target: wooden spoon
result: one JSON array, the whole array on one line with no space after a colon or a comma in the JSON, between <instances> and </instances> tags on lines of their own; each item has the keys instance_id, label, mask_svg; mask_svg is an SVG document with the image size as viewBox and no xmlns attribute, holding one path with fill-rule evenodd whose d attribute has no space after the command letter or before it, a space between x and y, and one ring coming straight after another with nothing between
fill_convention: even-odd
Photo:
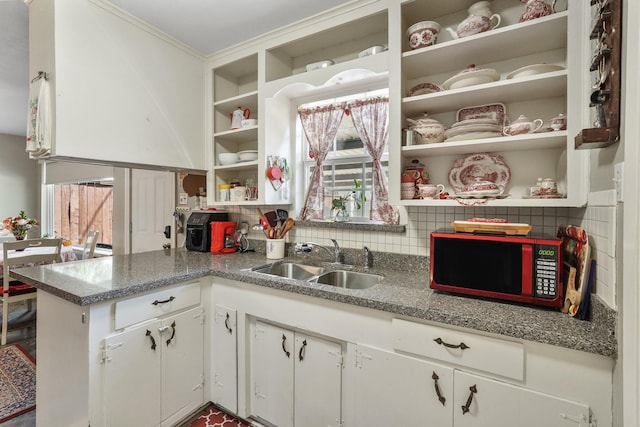
<instances>
[{"instance_id":1,"label":"wooden spoon","mask_svg":"<svg viewBox=\"0 0 640 427\"><path fill-rule=\"evenodd\" d=\"M290 218L287 218L283 226L278 235L279 240L280 239L284 238L287 232L292 229L295 224L295 220L293 218L289 217Z\"/></svg>"}]
</instances>

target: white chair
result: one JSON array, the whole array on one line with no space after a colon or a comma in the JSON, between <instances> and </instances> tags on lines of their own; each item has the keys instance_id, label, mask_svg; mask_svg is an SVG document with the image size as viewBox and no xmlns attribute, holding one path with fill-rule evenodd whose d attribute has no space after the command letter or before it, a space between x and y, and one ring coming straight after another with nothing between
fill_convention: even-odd
<instances>
[{"instance_id":1,"label":"white chair","mask_svg":"<svg viewBox=\"0 0 640 427\"><path fill-rule=\"evenodd\" d=\"M96 246L100 233L99 231L90 230L87 234L87 238L84 245L82 254L81 259L88 259L93 258Z\"/></svg>"},{"instance_id":2,"label":"white chair","mask_svg":"<svg viewBox=\"0 0 640 427\"><path fill-rule=\"evenodd\" d=\"M9 304L22 301L27 301L29 310L32 310L32 303L36 298L36 288L30 284L15 280L10 279L10 271L12 267L16 268L31 265L61 262L61 254L62 239L29 239L21 241L7 242L2 243L3 249L3 291L0 297L0 302L2 305L2 319L1 346L6 344L8 328Z\"/></svg>"}]
</instances>

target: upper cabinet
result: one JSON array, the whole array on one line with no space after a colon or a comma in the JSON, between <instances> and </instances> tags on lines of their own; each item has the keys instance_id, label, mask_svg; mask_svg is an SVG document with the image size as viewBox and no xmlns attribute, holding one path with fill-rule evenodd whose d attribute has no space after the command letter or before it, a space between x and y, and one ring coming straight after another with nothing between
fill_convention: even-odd
<instances>
[{"instance_id":1,"label":"upper cabinet","mask_svg":"<svg viewBox=\"0 0 640 427\"><path fill-rule=\"evenodd\" d=\"M439 199L402 199L394 202L404 205L469 205L486 204L504 206L577 206L585 204L588 187L586 156L573 149L573 136L579 131L583 113L579 99L583 99L582 72L581 6L578 1L568 0L568 9L520 22L526 6L518 2L499 0L490 2L417 0L401 4L395 41L399 51L399 61L393 65L397 94L394 104L398 113L390 142L392 163L398 166L390 171L391 194L400 195L401 169L416 159L426 167L431 183L442 184L450 195L463 194L461 198ZM425 114L446 128L444 142L409 144L402 140L402 129L409 128ZM497 197L484 199L464 194L460 188L475 176L493 180L504 186L504 192ZM425 46L410 46L410 27L422 21L432 21L431 27L440 27L436 43ZM469 35L463 32L475 26L467 19L482 2L489 6L491 27L484 31ZM531 197L529 192L539 178L551 178L558 183L558 194L553 197ZM536 123L537 132L510 135L502 129L523 115ZM550 120L561 114L567 117L567 129L551 130ZM498 127L482 120L498 118Z\"/></svg>"},{"instance_id":2,"label":"upper cabinet","mask_svg":"<svg viewBox=\"0 0 640 427\"><path fill-rule=\"evenodd\" d=\"M70 159L148 166L178 170L204 171L207 167L205 159L204 80L204 58L199 54L111 5L99 0L34 0L29 4L30 34L30 74L33 78L41 70L49 75L53 120L51 158Z\"/></svg>"},{"instance_id":3,"label":"upper cabinet","mask_svg":"<svg viewBox=\"0 0 640 427\"><path fill-rule=\"evenodd\" d=\"M520 1L428 0L398 1L385 0L355 1L212 56L208 65L210 147L208 151L210 188L247 178L257 183L258 199L233 203L292 203L293 194L301 195L303 191L276 185L265 174L278 158L287 158L289 166L297 162L296 105L301 101L348 94L351 85L365 86L369 82L388 82L390 102L389 131L389 183L391 204L411 206L448 206L469 205L510 206L584 206L589 188L587 152L575 150L573 139L589 120L588 104L590 77L584 70L590 59L583 40L588 40L587 6L580 0L560 1L554 13L520 21L527 6ZM402 169L416 160L425 166L431 183L443 185L452 198L400 198ZM405 143L404 131L426 114L447 129L447 139L437 143ZM411 47L409 30L416 22L433 21L440 27L435 44ZM501 195L484 198L463 194L460 187L476 178L486 178L504 186ZM474 10L485 4L490 8L491 29L474 34L463 34L460 26ZM537 185L539 178L555 180L559 192L551 197L531 197L530 190ZM535 123L535 132L506 134L503 129L523 115ZM220 164L219 154L257 150L257 160ZM258 123L232 130L232 113L239 107ZM561 115L566 118L566 128L552 130L551 120ZM228 204L214 192L210 192L209 204ZM498 120L489 130L483 120L494 117ZM370 48L380 45L382 52L370 56ZM473 79L491 76L487 81Z\"/></svg>"}]
</instances>

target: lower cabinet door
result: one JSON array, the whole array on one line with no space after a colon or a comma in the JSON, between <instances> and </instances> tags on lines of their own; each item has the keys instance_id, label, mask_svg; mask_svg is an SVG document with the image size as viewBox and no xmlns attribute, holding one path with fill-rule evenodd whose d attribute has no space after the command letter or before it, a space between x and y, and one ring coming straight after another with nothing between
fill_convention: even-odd
<instances>
[{"instance_id":1,"label":"lower cabinet door","mask_svg":"<svg viewBox=\"0 0 640 427\"><path fill-rule=\"evenodd\" d=\"M211 353L212 355L212 381L211 390L213 402L225 408L234 413L237 413L237 340L238 332L236 326L236 310L220 305L215 305L214 312L214 318L212 326L212 339L213 345Z\"/></svg>"},{"instance_id":2,"label":"lower cabinet door","mask_svg":"<svg viewBox=\"0 0 640 427\"><path fill-rule=\"evenodd\" d=\"M333 427L342 425L341 409L342 393L342 348L340 344L315 337L295 332L294 409L294 425L298 427Z\"/></svg>"},{"instance_id":3,"label":"lower cabinet door","mask_svg":"<svg viewBox=\"0 0 640 427\"><path fill-rule=\"evenodd\" d=\"M454 377L455 398L454 409L454 426L459 427L484 427L507 426L530 427L589 427L589 406L546 394L533 391L517 386L462 372L456 371Z\"/></svg>"},{"instance_id":4,"label":"lower cabinet door","mask_svg":"<svg viewBox=\"0 0 640 427\"><path fill-rule=\"evenodd\" d=\"M405 426L427 426L452 427L453 389L453 369L411 357L358 344L354 361L348 361L348 365L353 371L353 388L350 393L354 404L352 410L353 425L372 427Z\"/></svg>"},{"instance_id":5,"label":"lower cabinet door","mask_svg":"<svg viewBox=\"0 0 640 427\"><path fill-rule=\"evenodd\" d=\"M161 373L162 383L161 402L162 426L170 426L198 408L204 403L204 308L198 307L163 319L160 327L161 339L158 345L162 346L162 366Z\"/></svg>"},{"instance_id":6,"label":"lower cabinet door","mask_svg":"<svg viewBox=\"0 0 640 427\"><path fill-rule=\"evenodd\" d=\"M161 344L158 329L161 324L157 321L113 335L105 339L104 381L105 387L104 393L106 426L132 427L159 426L161 419L160 399L161 387Z\"/></svg>"},{"instance_id":7,"label":"lower cabinet door","mask_svg":"<svg viewBox=\"0 0 640 427\"><path fill-rule=\"evenodd\" d=\"M251 414L279 427L293 427L293 406L294 398L293 385L294 361L295 357L294 338L293 332L264 322L256 321L255 330L251 352L251 358L253 382L251 393L252 399Z\"/></svg>"}]
</instances>

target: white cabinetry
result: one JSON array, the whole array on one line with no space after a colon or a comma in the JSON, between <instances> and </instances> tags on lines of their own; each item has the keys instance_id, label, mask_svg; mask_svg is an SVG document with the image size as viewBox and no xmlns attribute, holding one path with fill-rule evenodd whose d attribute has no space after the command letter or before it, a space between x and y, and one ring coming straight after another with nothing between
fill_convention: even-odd
<instances>
[{"instance_id":1,"label":"white cabinetry","mask_svg":"<svg viewBox=\"0 0 640 427\"><path fill-rule=\"evenodd\" d=\"M156 166L166 168L202 171L206 169L204 135L204 57L106 2L78 0L35 0L29 3L30 58L29 73L32 78L41 70L49 75L53 119L51 158L76 159Z\"/></svg>"},{"instance_id":2,"label":"white cabinetry","mask_svg":"<svg viewBox=\"0 0 640 427\"><path fill-rule=\"evenodd\" d=\"M587 185L587 156L573 149L573 136L581 129L583 89L581 85L583 67L581 14L585 7L579 1L569 0L568 10L522 23L517 21L524 8L518 3L496 0L491 3L492 11L503 16L500 27L486 32L453 40L444 27L455 28L467 15L467 9L474 1L459 0L448 2L436 2L432 0L404 2L399 13L401 38L395 37L401 52L400 62L392 64L391 74L400 77L392 80L399 86L391 88L401 96L391 101L399 113L399 122L392 122L393 134L410 125L406 119L421 117L425 112L449 128L456 120L458 109L499 103L505 106L507 118L514 121L521 113L532 119L541 118L545 123L560 112L568 116L568 130L521 135L463 139L441 143L392 147L391 162L399 167L390 167L390 186L399 189L401 166L410 164L412 159L418 159L425 164L432 182L444 184L449 193L454 194L447 175L455 160L471 153L491 153L501 155L511 170L511 178L506 189L507 197L489 203L506 206L520 205L535 206L558 205L579 206L586 203ZM430 83L441 85L450 77L465 69L470 63L482 68L494 69L501 75L498 81L408 97L407 91L419 84ZM434 20L443 26L435 45L410 51L405 31L412 25L423 20ZM552 199L528 199L527 190L539 177L549 177L556 180L566 198ZM510 79L511 71L533 64L555 64L564 69ZM402 205L458 205L455 200L396 200Z\"/></svg>"},{"instance_id":3,"label":"white cabinetry","mask_svg":"<svg viewBox=\"0 0 640 427\"><path fill-rule=\"evenodd\" d=\"M237 316L236 310L219 304L214 305L214 319L212 327L212 337L211 364L212 368L211 377L211 394L213 402L235 413L238 411L237 406L238 381L237 376L237 339L238 335L236 315Z\"/></svg>"},{"instance_id":4,"label":"white cabinetry","mask_svg":"<svg viewBox=\"0 0 640 427\"><path fill-rule=\"evenodd\" d=\"M225 202L218 197L217 186L221 184L229 184L233 178L239 178L244 186L246 179L253 179L256 184L262 179L262 174L257 171L264 169L262 160L248 161L225 165L220 164L218 157L220 153L236 153L247 150L258 150L258 160L265 157L259 144L258 131L258 125L231 129L231 115L239 106L243 111L248 109L250 118L260 120L258 101L258 54L254 53L247 56L218 65L212 65L211 84L212 101L211 110L212 145L209 155L211 159L211 172L208 184L209 203L213 204ZM257 203L257 201L250 201L246 203ZM262 197L259 190L258 197Z\"/></svg>"},{"instance_id":5,"label":"white cabinetry","mask_svg":"<svg viewBox=\"0 0 640 427\"><path fill-rule=\"evenodd\" d=\"M340 344L256 320L251 359L253 375L252 414L279 427L296 426L316 426L321 427L341 425L341 398L342 350Z\"/></svg>"},{"instance_id":6,"label":"white cabinetry","mask_svg":"<svg viewBox=\"0 0 640 427\"><path fill-rule=\"evenodd\" d=\"M37 426L73 426L84 427L172 425L204 403L204 345L209 342L204 335L205 308L200 304L201 281L194 281L135 297L83 306L77 305L46 292L40 292L38 299L38 351L49 356L39 360L37 367ZM60 385L64 383L64 393L60 393Z\"/></svg>"},{"instance_id":7,"label":"white cabinetry","mask_svg":"<svg viewBox=\"0 0 640 427\"><path fill-rule=\"evenodd\" d=\"M612 426L612 380L614 361L602 356L532 342L420 322L416 319L397 319L391 314L359 307L351 307L325 300L320 305L317 298L283 292L215 277L213 287L215 297L238 310L238 415L245 417L258 417L280 426L309 426L315 423L296 417L310 408L322 410L339 406L335 396L342 395L341 415L344 425L382 427L393 425L476 426L587 426L596 419L598 426ZM344 356L341 385L336 373L336 361L333 355L341 346ZM322 420L322 426L335 425L333 415L314 414L311 420ZM321 338L322 364L316 357L317 336ZM297 360L303 347L304 361Z\"/></svg>"},{"instance_id":8,"label":"white cabinetry","mask_svg":"<svg viewBox=\"0 0 640 427\"><path fill-rule=\"evenodd\" d=\"M105 411L108 425L119 426L170 425L198 408L203 401L204 374L203 355L203 335L204 309L199 307L163 319L144 323L108 337L104 340L105 388Z\"/></svg>"}]
</instances>

